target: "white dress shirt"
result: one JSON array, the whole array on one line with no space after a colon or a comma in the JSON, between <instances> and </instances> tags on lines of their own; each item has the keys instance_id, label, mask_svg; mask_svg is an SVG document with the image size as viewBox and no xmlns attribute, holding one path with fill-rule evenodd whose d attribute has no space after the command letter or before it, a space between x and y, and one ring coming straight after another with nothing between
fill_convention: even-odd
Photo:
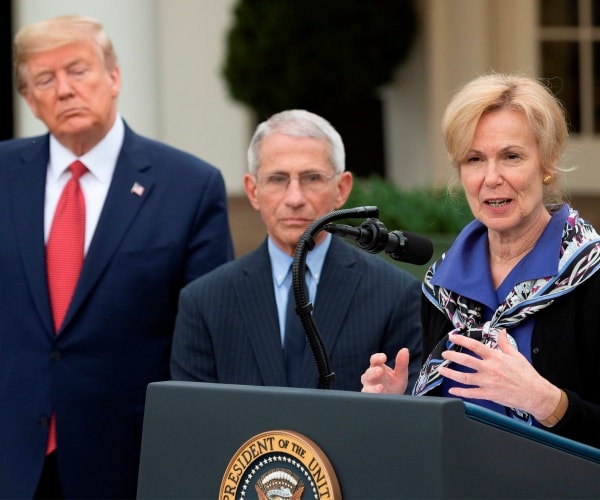
<instances>
[{"instance_id":1,"label":"white dress shirt","mask_svg":"<svg viewBox=\"0 0 600 500\"><path fill-rule=\"evenodd\" d=\"M283 345L285 332L285 317L288 297L290 289L292 285L292 277L291 266L293 262L293 258L285 253L280 249L268 237L268 248L272 269L275 297L277 305L282 345ZM320 278L323 265L332 236L327 234L325 240L308 252L306 256L306 263L307 269L306 276L308 285L309 301L314 304L316 299L317 289Z\"/></svg>"},{"instance_id":2,"label":"white dress shirt","mask_svg":"<svg viewBox=\"0 0 600 500\"><path fill-rule=\"evenodd\" d=\"M84 251L86 254L96 228L113 175L124 138L125 128L121 116L117 115L115 122L106 136L92 149L80 157L75 156L72 152L63 146L54 136L50 135L50 151L45 192L44 224L45 240L47 242L56 208L63 189L71 176L68 166L74 161L78 159L89 169L80 179L80 185L84 195L86 206L86 218Z\"/></svg>"}]
</instances>

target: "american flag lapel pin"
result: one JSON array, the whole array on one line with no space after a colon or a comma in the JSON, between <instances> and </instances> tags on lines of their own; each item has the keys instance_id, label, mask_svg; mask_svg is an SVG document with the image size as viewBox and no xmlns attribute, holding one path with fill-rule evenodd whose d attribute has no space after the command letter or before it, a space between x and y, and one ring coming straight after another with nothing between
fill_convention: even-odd
<instances>
[{"instance_id":1,"label":"american flag lapel pin","mask_svg":"<svg viewBox=\"0 0 600 500\"><path fill-rule=\"evenodd\" d=\"M131 193L136 195L138 196L142 196L144 192L145 188L140 184L136 181L132 186L130 190Z\"/></svg>"}]
</instances>

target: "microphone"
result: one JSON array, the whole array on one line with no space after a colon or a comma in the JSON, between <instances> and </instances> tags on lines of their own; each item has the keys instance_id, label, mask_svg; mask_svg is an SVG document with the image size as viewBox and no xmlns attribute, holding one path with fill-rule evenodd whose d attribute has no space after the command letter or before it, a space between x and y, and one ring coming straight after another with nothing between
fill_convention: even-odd
<instances>
[{"instance_id":1,"label":"microphone","mask_svg":"<svg viewBox=\"0 0 600 500\"><path fill-rule=\"evenodd\" d=\"M418 265L426 264L431 258L433 254L433 244L429 239L415 234L396 230L389 232L382 222L374 218L370 218L358 227L346 225L329 223L323 229L332 234L355 240L359 247L371 253L385 252L395 260Z\"/></svg>"}]
</instances>

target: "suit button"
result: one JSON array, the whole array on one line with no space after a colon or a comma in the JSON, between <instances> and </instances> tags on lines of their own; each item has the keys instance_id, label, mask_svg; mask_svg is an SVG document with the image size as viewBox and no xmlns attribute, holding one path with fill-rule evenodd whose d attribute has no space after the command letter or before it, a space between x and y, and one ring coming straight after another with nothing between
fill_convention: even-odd
<instances>
[{"instance_id":1,"label":"suit button","mask_svg":"<svg viewBox=\"0 0 600 500\"><path fill-rule=\"evenodd\" d=\"M539 354L540 350L538 347L535 347L532 349L532 353L535 354Z\"/></svg>"},{"instance_id":2,"label":"suit button","mask_svg":"<svg viewBox=\"0 0 600 500\"><path fill-rule=\"evenodd\" d=\"M59 362L61 359L61 355L60 351L52 351L50 356L51 360L55 362Z\"/></svg>"},{"instance_id":3,"label":"suit button","mask_svg":"<svg viewBox=\"0 0 600 500\"><path fill-rule=\"evenodd\" d=\"M38 425L44 428L48 428L49 424L49 418L45 416L42 416L38 418Z\"/></svg>"}]
</instances>

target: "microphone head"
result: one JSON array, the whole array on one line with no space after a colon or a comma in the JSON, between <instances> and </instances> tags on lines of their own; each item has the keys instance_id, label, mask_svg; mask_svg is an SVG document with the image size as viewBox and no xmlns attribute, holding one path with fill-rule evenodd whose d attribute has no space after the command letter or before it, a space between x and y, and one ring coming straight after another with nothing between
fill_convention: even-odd
<instances>
[{"instance_id":1,"label":"microphone head","mask_svg":"<svg viewBox=\"0 0 600 500\"><path fill-rule=\"evenodd\" d=\"M395 260L417 265L424 265L430 260L433 254L433 243L427 238L411 233L405 232L401 232L401 235L396 235L403 240L402 244L397 246L394 251L387 254ZM397 230L389 234L398 233Z\"/></svg>"}]
</instances>

